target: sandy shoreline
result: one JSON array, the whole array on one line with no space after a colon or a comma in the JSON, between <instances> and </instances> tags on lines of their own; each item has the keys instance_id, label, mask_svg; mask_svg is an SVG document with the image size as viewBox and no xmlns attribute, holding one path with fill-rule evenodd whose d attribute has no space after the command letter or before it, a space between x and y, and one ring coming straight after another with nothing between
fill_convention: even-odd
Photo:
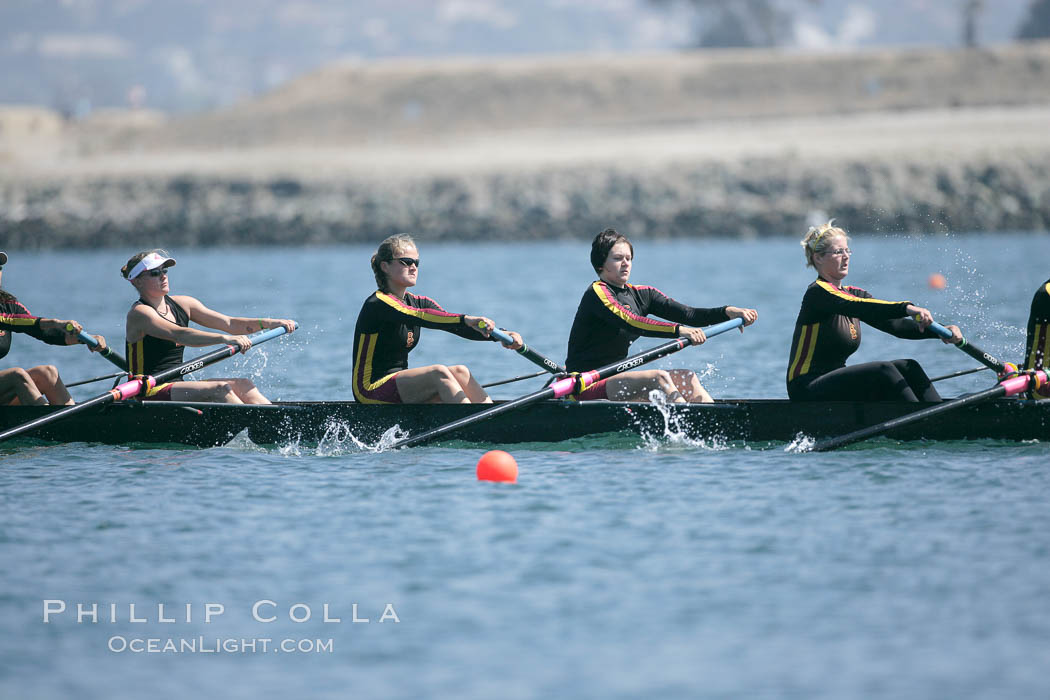
<instances>
[{"instance_id":1,"label":"sandy shoreline","mask_svg":"<svg viewBox=\"0 0 1050 700\"><path fill-rule=\"evenodd\" d=\"M13 247L151 244L324 243L367 240L408 229L434 238L587 237L606 225L655 236L794 235L820 211L850 219L851 228L872 231L1048 230L1050 222L1050 43L972 52L926 50L823 56L736 52L612 59L415 63L332 67L226 111L171 120L146 114L104 115L80 124L66 124L44 110L0 113L0 237Z\"/></svg>"},{"instance_id":2,"label":"sandy shoreline","mask_svg":"<svg viewBox=\"0 0 1050 700\"><path fill-rule=\"evenodd\" d=\"M893 112L786 118L758 118L629 129L530 130L416 145L394 144L317 148L286 146L244 149L107 153L76 158L44 153L0 167L0 177L56 179L91 177L176 176L236 177L257 180L292 177L309 181L358 177L404 178L544 171L585 167L653 168L710 162L729 163L755 159L793 159L803 163L817 161L855 161L892 159L952 161L1050 152L1050 109L1049 105L1014 108L982 108Z\"/></svg>"}]
</instances>

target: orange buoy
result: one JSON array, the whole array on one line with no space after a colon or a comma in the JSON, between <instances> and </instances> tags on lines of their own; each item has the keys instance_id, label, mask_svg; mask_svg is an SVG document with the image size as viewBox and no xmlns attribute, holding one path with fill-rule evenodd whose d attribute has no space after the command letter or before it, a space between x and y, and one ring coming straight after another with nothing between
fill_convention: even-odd
<instances>
[{"instance_id":1,"label":"orange buoy","mask_svg":"<svg viewBox=\"0 0 1050 700\"><path fill-rule=\"evenodd\" d=\"M936 290L941 290L945 289L947 285L947 281L944 275L940 273L934 273L929 276L928 281L929 287Z\"/></svg>"},{"instance_id":2,"label":"orange buoy","mask_svg":"<svg viewBox=\"0 0 1050 700\"><path fill-rule=\"evenodd\" d=\"M507 452L500 450L492 450L482 455L477 464L477 480L517 483L518 467L516 460Z\"/></svg>"}]
</instances>

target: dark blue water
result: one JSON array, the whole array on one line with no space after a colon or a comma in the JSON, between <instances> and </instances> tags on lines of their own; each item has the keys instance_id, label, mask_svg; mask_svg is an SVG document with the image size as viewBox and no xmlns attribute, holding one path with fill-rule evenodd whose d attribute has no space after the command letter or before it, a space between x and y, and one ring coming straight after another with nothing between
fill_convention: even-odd
<instances>
[{"instance_id":1,"label":"dark blue water","mask_svg":"<svg viewBox=\"0 0 1050 700\"><path fill-rule=\"evenodd\" d=\"M478 483L473 468L487 446L458 443L375 454L337 443L262 449L240 438L227 447L205 450L15 443L0 449L0 698L253 697L961 697L1046 697L1050 645L1049 443L896 443L883 439L831 454L794 454L779 444L731 446L671 435L649 439L613 435L558 444L512 446L521 474L517 485ZM372 287L365 248L179 251L171 286L223 311L298 318L303 329L214 368L209 375L251 374L272 399L348 398L349 345L358 307ZM698 369L718 396L781 397L792 324L809 275L795 242L637 242L634 280L698 305L753 305L761 310L758 324L661 362ZM1046 236L855 238L852 282L885 298L911 298L1004 360L1020 358L1030 295L1048 277ZM591 277L585 244L438 246L422 242L421 291L455 312L486 313L561 360L575 305ZM76 318L118 343L132 290L116 271L132 250L68 255L11 252L3 283L39 315ZM533 369L514 353L428 331L413 362L466 362L486 382ZM859 360L915 356L934 375L974 365L963 353L936 342L902 342L867 328ZM7 363L54 362L68 380L107 373L110 366L82 348L52 348L18 337ZM113 650L150 641L198 644L195 652ZM945 381L946 395L988 386L989 375ZM76 604L98 604L98 622L76 621ZM44 601L63 601L68 609L44 624ZM933 271L948 276L949 289L935 293L926 284ZM539 384L500 386L496 396L516 397ZM232 641L255 640L255 651L230 650ZM307 651L272 651L286 639ZM84 399L106 388L95 384L75 393ZM206 604L224 606L205 623Z\"/></svg>"}]
</instances>

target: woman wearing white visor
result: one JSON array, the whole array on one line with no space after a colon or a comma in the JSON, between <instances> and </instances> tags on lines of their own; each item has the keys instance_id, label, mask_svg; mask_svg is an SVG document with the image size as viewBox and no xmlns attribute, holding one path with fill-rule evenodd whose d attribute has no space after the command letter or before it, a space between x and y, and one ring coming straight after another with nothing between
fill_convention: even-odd
<instances>
[{"instance_id":1,"label":"woman wearing white visor","mask_svg":"<svg viewBox=\"0 0 1050 700\"><path fill-rule=\"evenodd\" d=\"M232 317L210 309L193 296L169 296L168 270L177 263L164 250L142 251L131 257L121 269L121 273L137 290L139 297L128 312L126 322L126 341L129 372L135 375L150 375L183 364L184 346L199 347L220 344L235 345L244 353L252 346L247 334L255 331L282 326L290 333L296 328L295 321L285 319ZM202 401L260 404L270 403L250 379L243 378L194 381L173 380L155 387L140 397L145 400ZM190 321L219 332L206 331L188 327Z\"/></svg>"}]
</instances>

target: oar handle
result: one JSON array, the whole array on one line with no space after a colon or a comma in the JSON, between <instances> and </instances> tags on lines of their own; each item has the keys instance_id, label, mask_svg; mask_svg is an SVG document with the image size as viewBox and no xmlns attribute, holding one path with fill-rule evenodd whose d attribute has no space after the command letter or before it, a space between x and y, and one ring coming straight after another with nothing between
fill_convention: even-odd
<instances>
[{"instance_id":1,"label":"oar handle","mask_svg":"<svg viewBox=\"0 0 1050 700\"><path fill-rule=\"evenodd\" d=\"M703 330L706 337L711 338L742 326L745 320L741 318L736 318L713 325Z\"/></svg>"},{"instance_id":2,"label":"oar handle","mask_svg":"<svg viewBox=\"0 0 1050 700\"><path fill-rule=\"evenodd\" d=\"M1010 373L1013 368L1009 367L999 360L981 349L971 344L964 337L959 343L955 344L956 347L991 369L995 370L997 374ZM944 326L936 322L932 322L928 328L942 339L950 339L952 336L952 332Z\"/></svg>"},{"instance_id":3,"label":"oar handle","mask_svg":"<svg viewBox=\"0 0 1050 700\"><path fill-rule=\"evenodd\" d=\"M501 329L494 327L490 329L490 335L500 341L500 342L509 345L514 343L513 338L506 332ZM483 320L479 324L479 328L484 329L488 328L488 326Z\"/></svg>"},{"instance_id":4,"label":"oar handle","mask_svg":"<svg viewBox=\"0 0 1050 700\"><path fill-rule=\"evenodd\" d=\"M560 365L530 348L523 342L522 347L516 351L529 360L553 374L562 373L566 372L566 368ZM515 341L508 333L498 328L491 328L490 335L506 345L512 345ZM487 328L487 324L483 320L478 326L482 328Z\"/></svg>"},{"instance_id":5,"label":"oar handle","mask_svg":"<svg viewBox=\"0 0 1050 700\"><path fill-rule=\"evenodd\" d=\"M128 368L125 358L108 346L99 352L100 355L124 371ZM93 349L100 345L97 340L86 332L82 330L78 334L78 339L84 344ZM66 330L72 332L73 328L71 324L67 324Z\"/></svg>"},{"instance_id":6,"label":"oar handle","mask_svg":"<svg viewBox=\"0 0 1050 700\"><path fill-rule=\"evenodd\" d=\"M938 336L944 339L950 339L952 336L952 332L944 326L936 322L931 322L928 328Z\"/></svg>"}]
</instances>

